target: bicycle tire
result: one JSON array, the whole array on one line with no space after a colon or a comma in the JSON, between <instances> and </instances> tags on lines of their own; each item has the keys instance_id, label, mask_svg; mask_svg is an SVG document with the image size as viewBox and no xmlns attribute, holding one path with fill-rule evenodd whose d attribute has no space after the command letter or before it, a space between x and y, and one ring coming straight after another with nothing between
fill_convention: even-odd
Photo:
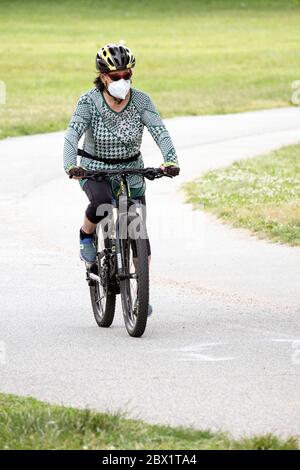
<instances>
[{"instance_id":1,"label":"bicycle tire","mask_svg":"<svg viewBox=\"0 0 300 470\"><path fill-rule=\"evenodd\" d=\"M122 245L123 258L126 265L127 275L130 273L128 268L130 257L130 250L133 250L134 245L135 245L137 264L135 268L137 277L137 288L135 305L133 305L132 295L130 281L128 277L120 281L122 306L125 324L128 334L133 337L141 337L144 333L146 328L148 316L149 296L149 270L147 244L145 239L141 238L134 240L127 238L126 240L122 240L121 247Z\"/></svg>"}]
</instances>

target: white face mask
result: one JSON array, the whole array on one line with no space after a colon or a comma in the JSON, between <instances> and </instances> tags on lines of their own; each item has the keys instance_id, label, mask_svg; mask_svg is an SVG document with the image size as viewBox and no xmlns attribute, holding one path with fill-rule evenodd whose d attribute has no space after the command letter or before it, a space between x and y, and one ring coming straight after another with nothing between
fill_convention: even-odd
<instances>
[{"instance_id":1,"label":"white face mask","mask_svg":"<svg viewBox=\"0 0 300 470\"><path fill-rule=\"evenodd\" d=\"M111 95L116 98L124 100L126 97L129 91L131 86L131 82L130 80L120 79L121 80L111 82L108 86L108 90Z\"/></svg>"}]
</instances>

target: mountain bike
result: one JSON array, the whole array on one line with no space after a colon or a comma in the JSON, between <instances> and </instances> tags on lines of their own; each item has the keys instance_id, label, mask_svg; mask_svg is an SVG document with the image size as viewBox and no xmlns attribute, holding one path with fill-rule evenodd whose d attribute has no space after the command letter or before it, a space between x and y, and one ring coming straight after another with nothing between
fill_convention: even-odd
<instances>
[{"instance_id":1,"label":"mountain bike","mask_svg":"<svg viewBox=\"0 0 300 470\"><path fill-rule=\"evenodd\" d=\"M119 190L117 196L113 198L106 216L98 223L95 238L97 257L96 262L91 265L86 264L86 279L89 285L91 301L95 319L99 327L110 327L114 320L116 301L116 296L120 293L125 326L130 336L139 337L143 335L147 324L149 300L149 271L147 241L147 235L142 204L137 200L131 198L130 189L126 176L133 175L139 175L150 180L165 176L170 177L159 168L149 168L141 169L124 168L124 169L92 171L86 171L85 178L97 181L109 176L117 176L119 180Z\"/></svg>"}]
</instances>

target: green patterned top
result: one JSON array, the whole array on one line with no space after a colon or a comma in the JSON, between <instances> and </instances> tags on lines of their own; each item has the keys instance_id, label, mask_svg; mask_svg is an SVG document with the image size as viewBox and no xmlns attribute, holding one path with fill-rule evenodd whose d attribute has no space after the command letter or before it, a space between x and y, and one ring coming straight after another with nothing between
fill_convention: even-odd
<instances>
[{"instance_id":1,"label":"green patterned top","mask_svg":"<svg viewBox=\"0 0 300 470\"><path fill-rule=\"evenodd\" d=\"M78 142L84 133L83 149L95 157L111 159L112 164L97 161L81 157L80 166L89 170L120 168L124 167L137 168L144 168L142 155L136 161L113 164L114 158L127 158L136 154L140 151L144 127L145 125L160 149L165 163L169 162L178 163L175 149L169 134L149 96L145 93L135 89L131 89L129 102L122 111L116 112L111 109L103 97L102 93L97 88L93 88L80 97L66 132L64 148L64 168L66 172L72 166L77 164L77 156ZM130 175L128 179L131 188L141 189L140 194L143 194L145 187L142 177L135 175ZM79 180L82 188L86 180Z\"/></svg>"}]
</instances>

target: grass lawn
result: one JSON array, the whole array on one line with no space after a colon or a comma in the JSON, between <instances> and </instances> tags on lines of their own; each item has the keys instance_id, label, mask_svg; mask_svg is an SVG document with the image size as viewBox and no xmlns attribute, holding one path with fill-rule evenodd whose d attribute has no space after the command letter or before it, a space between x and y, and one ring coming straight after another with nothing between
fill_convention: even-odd
<instances>
[{"instance_id":1,"label":"grass lawn","mask_svg":"<svg viewBox=\"0 0 300 470\"><path fill-rule=\"evenodd\" d=\"M106 42L115 42L123 39L135 51L137 62L134 77L134 86L150 93L163 116L194 115L209 113L224 113L289 105L292 92L291 83L300 78L299 30L300 18L300 2L296 0L135 0L126 1L118 0L87 0L83 2L78 0L1 0L0 31L0 80L6 83L7 95L6 104L0 104L0 137L58 130L65 128L79 96L91 87L95 72L94 59L97 49Z\"/></svg>"},{"instance_id":2,"label":"grass lawn","mask_svg":"<svg viewBox=\"0 0 300 470\"><path fill-rule=\"evenodd\" d=\"M188 202L195 204L203 204L203 209L212 212L222 219L231 223L236 227L242 227L250 230L260 237L267 238L273 241L284 243L294 246L300 246L300 145L292 145L266 155L234 163L228 167L207 173L202 177L184 185Z\"/></svg>"},{"instance_id":3,"label":"grass lawn","mask_svg":"<svg viewBox=\"0 0 300 470\"><path fill-rule=\"evenodd\" d=\"M85 410L81 410L46 404L31 398L22 398L11 395L0 394L0 449L141 449L167 450L226 449L299 449L297 439L292 437L284 441L272 435L260 436L238 440L234 440L224 434L180 428L175 428L145 424L141 421L128 420L119 415L111 415Z\"/></svg>"}]
</instances>

